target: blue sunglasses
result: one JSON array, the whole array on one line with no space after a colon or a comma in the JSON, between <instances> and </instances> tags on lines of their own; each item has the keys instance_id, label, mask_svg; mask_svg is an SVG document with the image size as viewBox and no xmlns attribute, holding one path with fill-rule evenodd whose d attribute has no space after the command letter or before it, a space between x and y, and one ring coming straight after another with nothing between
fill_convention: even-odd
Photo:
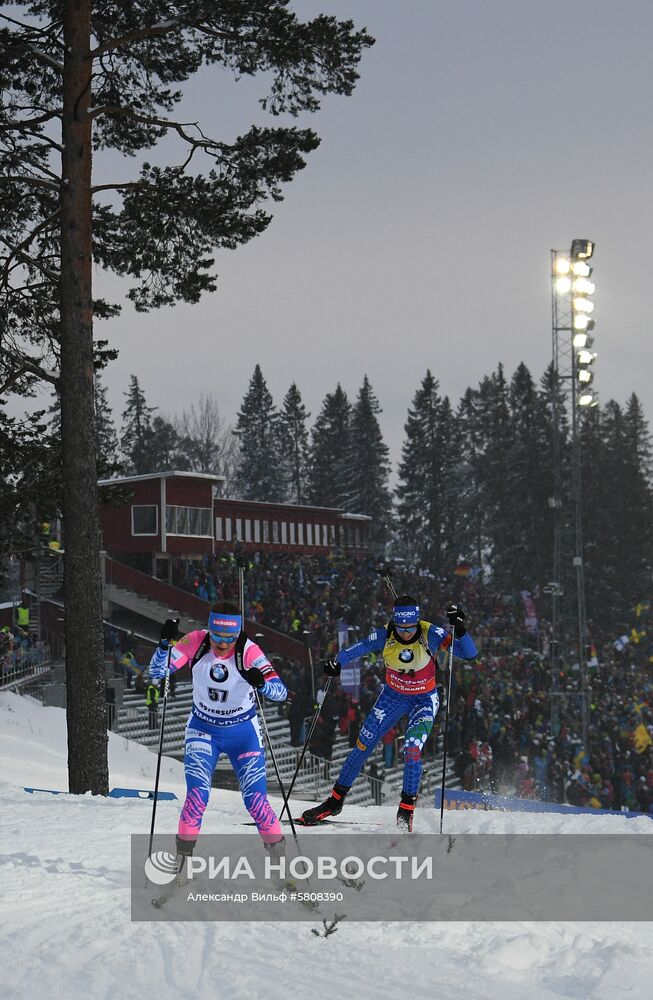
<instances>
[{"instance_id":1,"label":"blue sunglasses","mask_svg":"<svg viewBox=\"0 0 653 1000\"><path fill-rule=\"evenodd\" d=\"M237 632L231 635L219 635L214 633L210 633L210 637L213 642L219 645L229 645L235 642L238 636Z\"/></svg>"}]
</instances>

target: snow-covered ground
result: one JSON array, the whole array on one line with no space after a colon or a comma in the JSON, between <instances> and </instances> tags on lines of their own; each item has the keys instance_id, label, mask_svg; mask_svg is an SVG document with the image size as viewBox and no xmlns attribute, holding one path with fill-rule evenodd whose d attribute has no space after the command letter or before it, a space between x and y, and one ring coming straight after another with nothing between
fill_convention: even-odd
<instances>
[{"instance_id":1,"label":"snow-covered ground","mask_svg":"<svg viewBox=\"0 0 653 1000\"><path fill-rule=\"evenodd\" d=\"M105 799L25 793L23 786L66 789L65 712L13 694L0 694L0 956L0 997L5 998L64 1000L144 1000L177 1000L181 997L272 1000L356 997L387 1000L405 997L444 1000L644 1000L653 994L653 923L344 923L327 939L314 937L310 923L131 923L130 914L129 835L149 832L152 803L135 799ZM445 813L447 833L653 833L653 824L646 818L493 813L472 811ZM145 788L152 786L156 759L152 752L112 734L110 740L110 785ZM203 828L208 833L242 832L247 816L238 793L214 790ZM346 817L379 824L394 830L394 808L348 807ZM161 787L184 796L183 769L177 761L163 761ZM163 801L157 808L157 832L174 832L181 802ZM423 806L416 814L416 832L437 831L440 814Z\"/></svg>"}]
</instances>

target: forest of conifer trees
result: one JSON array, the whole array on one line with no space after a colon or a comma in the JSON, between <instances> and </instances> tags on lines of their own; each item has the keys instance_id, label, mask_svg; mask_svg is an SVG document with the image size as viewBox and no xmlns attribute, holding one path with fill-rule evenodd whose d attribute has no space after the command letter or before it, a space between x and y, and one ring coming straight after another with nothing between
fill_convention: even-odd
<instances>
[{"instance_id":1,"label":"forest of conifer trees","mask_svg":"<svg viewBox=\"0 0 653 1000\"><path fill-rule=\"evenodd\" d=\"M391 484L389 452L378 421L382 408L366 375L352 401L340 385L326 393L313 422L295 382L277 408L259 365L255 368L232 426L211 397L201 397L187 412L165 416L149 405L137 375L131 375L119 426L113 416L100 375L96 379L97 442L100 473L107 476L179 469L224 474L227 495L253 500L310 503L371 515L373 554L400 557L439 575L447 575L464 562L499 590L513 594L546 586L552 575L553 519L548 500L553 491L550 369L536 382L522 363L509 378L501 366L452 402L428 369L417 386L407 414L396 482ZM627 618L628 610L649 592L653 559L653 506L651 438L639 400L633 394L624 406L612 400L583 412L581 429L583 520L588 615L597 630L602 622L617 623ZM49 412L32 420L33 440L26 429L24 449L12 462L24 461L32 472L24 478L25 502L10 510L17 497L4 489L5 551L26 510L51 514L58 501L56 465L59 413L56 398ZM563 467L571 468L570 440L563 434ZM12 458L4 455L5 471L11 472Z\"/></svg>"}]
</instances>

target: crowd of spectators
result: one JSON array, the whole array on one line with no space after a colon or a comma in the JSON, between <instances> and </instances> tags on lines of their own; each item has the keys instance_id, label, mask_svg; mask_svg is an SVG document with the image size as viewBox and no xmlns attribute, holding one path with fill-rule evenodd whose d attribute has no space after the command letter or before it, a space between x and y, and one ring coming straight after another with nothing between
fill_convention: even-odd
<instances>
[{"instance_id":1,"label":"crowd of spectators","mask_svg":"<svg viewBox=\"0 0 653 1000\"><path fill-rule=\"evenodd\" d=\"M0 687L30 676L36 668L44 665L49 660L49 650L44 642L35 640L32 634L15 625L11 627L3 626L0 630Z\"/></svg>"},{"instance_id":2,"label":"crowd of spectators","mask_svg":"<svg viewBox=\"0 0 653 1000\"><path fill-rule=\"evenodd\" d=\"M446 605L451 599L462 602L480 655L472 664L456 661L447 748L463 787L549 801L637 811L653 811L653 754L652 667L646 646L630 644L619 650L609 641L601 647L589 676L588 745L582 746L582 688L577 652L571 649L552 666L549 656L546 621L528 622L519 595L498 594L471 575L441 577L397 562L392 570L395 589L418 597L427 619L443 625ZM389 618L392 601L373 557L336 551L323 556L249 554L245 583L246 617L311 644L316 659L334 654L343 640L346 646ZM336 685L322 705L312 743L312 751L328 760L336 731L353 741L382 684L382 666L373 656L362 661L360 690L353 695ZM174 583L209 601L237 598L238 570L234 552L224 550L198 564L179 561L174 567ZM306 675L288 662L282 668L291 696L287 709L294 745L304 742L304 721L317 704ZM382 752L392 760L402 731L390 737ZM437 747L443 718L441 713L425 753Z\"/></svg>"},{"instance_id":3,"label":"crowd of spectators","mask_svg":"<svg viewBox=\"0 0 653 1000\"><path fill-rule=\"evenodd\" d=\"M485 657L479 664L459 666L456 671L456 691L449 735L449 748L455 756L455 766L465 788L483 787L495 792L548 801L645 812L653 812L653 756L651 752L653 717L650 706L651 667L637 649L617 652L611 644L605 644L589 677L588 746L583 746L581 735L581 678L574 664L557 672L553 715L551 666L544 656L520 652Z\"/></svg>"}]
</instances>

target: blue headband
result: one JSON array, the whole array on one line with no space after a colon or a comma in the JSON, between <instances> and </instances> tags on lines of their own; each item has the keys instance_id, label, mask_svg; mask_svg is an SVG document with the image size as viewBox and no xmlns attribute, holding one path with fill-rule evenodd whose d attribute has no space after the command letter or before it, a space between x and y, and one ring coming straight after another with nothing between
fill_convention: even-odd
<instances>
[{"instance_id":1,"label":"blue headband","mask_svg":"<svg viewBox=\"0 0 653 1000\"><path fill-rule=\"evenodd\" d=\"M393 610L393 619L396 625L405 626L418 625L420 618L420 609L418 605L408 605L404 606L395 606Z\"/></svg>"},{"instance_id":2,"label":"blue headband","mask_svg":"<svg viewBox=\"0 0 653 1000\"><path fill-rule=\"evenodd\" d=\"M242 615L235 613L210 612L208 620L208 630L213 638L215 633L232 634L236 637L242 629Z\"/></svg>"}]
</instances>

